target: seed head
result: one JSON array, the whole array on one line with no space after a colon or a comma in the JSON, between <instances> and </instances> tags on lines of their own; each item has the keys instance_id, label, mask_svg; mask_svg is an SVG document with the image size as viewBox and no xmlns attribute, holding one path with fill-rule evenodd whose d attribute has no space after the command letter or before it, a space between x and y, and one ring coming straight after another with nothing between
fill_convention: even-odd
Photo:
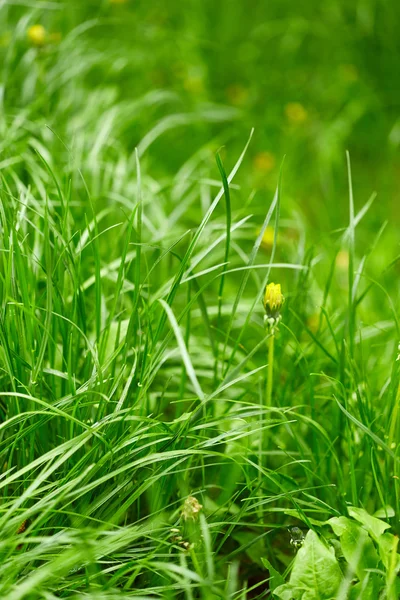
<instances>
[{"instance_id":1,"label":"seed head","mask_svg":"<svg viewBox=\"0 0 400 600\"><path fill-rule=\"evenodd\" d=\"M35 46L40 47L44 46L46 39L46 31L43 25L37 24L30 27L27 31L27 36L30 43Z\"/></svg>"},{"instance_id":2,"label":"seed head","mask_svg":"<svg viewBox=\"0 0 400 600\"><path fill-rule=\"evenodd\" d=\"M184 520L190 519L194 520L197 518L198 514L202 508L202 506L194 496L190 496L186 498L183 506L181 515Z\"/></svg>"}]
</instances>

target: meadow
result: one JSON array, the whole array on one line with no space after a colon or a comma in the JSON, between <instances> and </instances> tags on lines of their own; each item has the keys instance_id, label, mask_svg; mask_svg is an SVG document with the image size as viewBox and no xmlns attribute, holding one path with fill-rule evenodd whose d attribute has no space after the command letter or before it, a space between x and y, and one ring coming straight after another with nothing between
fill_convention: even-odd
<instances>
[{"instance_id":1,"label":"meadow","mask_svg":"<svg viewBox=\"0 0 400 600\"><path fill-rule=\"evenodd\" d=\"M400 597L399 500L400 367L399 262L400 95L396 75L400 59L398 28L400 5L393 0L333 1L329 3L249 0L198 1L124 0L2 0L0 4L0 594L1 600L158 600L241 600L266 598L288 600L396 600Z\"/></svg>"}]
</instances>

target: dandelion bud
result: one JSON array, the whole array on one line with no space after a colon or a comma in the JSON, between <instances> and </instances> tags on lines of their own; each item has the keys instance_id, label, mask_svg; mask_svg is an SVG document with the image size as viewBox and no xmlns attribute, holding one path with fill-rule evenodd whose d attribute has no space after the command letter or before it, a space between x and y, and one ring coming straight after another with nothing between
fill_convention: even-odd
<instances>
[{"instance_id":1,"label":"dandelion bud","mask_svg":"<svg viewBox=\"0 0 400 600\"><path fill-rule=\"evenodd\" d=\"M263 299L263 305L266 313L265 318L266 322L271 326L275 325L279 322L280 318L280 312L285 299L281 291L281 285L279 284L270 283L266 287Z\"/></svg>"}]
</instances>

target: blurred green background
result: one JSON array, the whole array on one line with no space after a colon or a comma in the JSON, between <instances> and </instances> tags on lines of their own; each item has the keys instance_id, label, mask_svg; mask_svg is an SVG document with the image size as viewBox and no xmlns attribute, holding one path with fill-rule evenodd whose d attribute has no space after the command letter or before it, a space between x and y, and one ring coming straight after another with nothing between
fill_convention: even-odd
<instances>
[{"instance_id":1,"label":"blurred green background","mask_svg":"<svg viewBox=\"0 0 400 600\"><path fill-rule=\"evenodd\" d=\"M176 174L180 167L203 148L210 149L210 156L224 144L227 167L233 165L253 126L255 130L241 184L257 192L251 211L263 213L275 187L282 158L285 154L283 205L299 211L311 226L310 236L328 233L346 224L348 210L345 150L350 150L357 207L361 206L375 189L379 195L368 224L375 231L384 219L398 220L400 120L400 38L398 34L400 3L395 0L333 0L329 2L276 0L188 0L181 2L170 0L71 0L67 2L6 0L0 8L5 113L9 115L26 105L28 119L51 127L70 145L80 127L92 128L100 111L107 119L110 107L120 111L105 134L109 150L129 156L145 138L143 157L146 169L157 179ZM25 35L28 26L38 23L46 28L46 41L42 48L34 48ZM15 155L6 143L1 147L3 159ZM144 137L157 126L154 141ZM90 111L94 104L97 109L92 119Z\"/></svg>"}]
</instances>

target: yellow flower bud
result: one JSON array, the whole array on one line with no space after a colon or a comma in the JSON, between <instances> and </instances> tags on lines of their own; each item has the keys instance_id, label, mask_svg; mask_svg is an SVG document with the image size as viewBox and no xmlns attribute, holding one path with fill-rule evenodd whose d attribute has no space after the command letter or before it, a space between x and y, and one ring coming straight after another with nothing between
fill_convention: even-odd
<instances>
[{"instance_id":1,"label":"yellow flower bud","mask_svg":"<svg viewBox=\"0 0 400 600\"><path fill-rule=\"evenodd\" d=\"M41 24L37 24L30 27L27 32L27 36L30 43L35 46L40 47L44 45L46 41L46 30Z\"/></svg>"},{"instance_id":2,"label":"yellow flower bud","mask_svg":"<svg viewBox=\"0 0 400 600\"><path fill-rule=\"evenodd\" d=\"M284 302L285 298L281 292L281 284L269 283L266 287L263 299L263 304L266 314L267 320L271 319L275 321L278 321L280 317L280 311Z\"/></svg>"}]
</instances>

